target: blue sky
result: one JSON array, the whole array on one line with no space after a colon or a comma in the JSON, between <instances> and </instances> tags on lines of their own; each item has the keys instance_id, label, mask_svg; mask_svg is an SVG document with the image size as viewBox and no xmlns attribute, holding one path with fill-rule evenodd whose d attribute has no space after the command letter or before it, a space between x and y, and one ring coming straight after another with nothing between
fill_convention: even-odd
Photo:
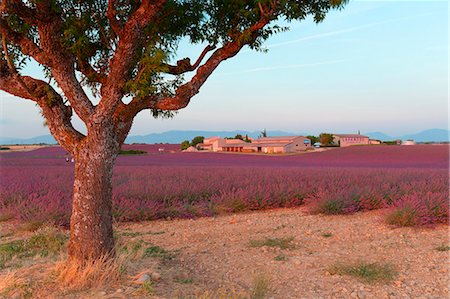
<instances>
[{"instance_id":1,"label":"blue sky","mask_svg":"<svg viewBox=\"0 0 450 299\"><path fill-rule=\"evenodd\" d=\"M188 107L180 111L174 119L167 120L153 119L148 111L141 112L135 120L130 135L139 135L170 130L263 130L282 130L299 133L342 132L366 132L380 131L393 135L412 133L431 128L448 128L448 1L351 1L344 10L330 13L323 23L317 25L310 20L290 24L291 30L272 37L267 42L268 54L245 50L235 57L222 63L192 100ZM19 99L2 92L0 96L0 137L29 137L48 134L38 109L32 102ZM183 43L180 48L180 57L190 56L195 61L201 48ZM42 76L34 64L24 71L36 76ZM82 130L81 123L75 125Z\"/></svg>"}]
</instances>

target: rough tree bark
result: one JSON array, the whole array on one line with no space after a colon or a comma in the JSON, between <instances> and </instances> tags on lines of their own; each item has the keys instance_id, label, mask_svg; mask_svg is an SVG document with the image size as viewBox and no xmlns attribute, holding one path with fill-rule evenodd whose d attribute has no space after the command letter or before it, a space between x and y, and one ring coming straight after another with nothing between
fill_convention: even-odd
<instances>
[{"instance_id":1,"label":"rough tree bark","mask_svg":"<svg viewBox=\"0 0 450 299\"><path fill-rule=\"evenodd\" d=\"M87 138L79 145L77 150L74 154L75 162L75 177L73 191L73 197L72 212L70 225L69 258L79 260L84 260L96 258L106 255L114 255L114 244L112 222L112 183L113 165L121 145L116 141L113 124L103 124L93 126L90 130Z\"/></svg>"}]
</instances>

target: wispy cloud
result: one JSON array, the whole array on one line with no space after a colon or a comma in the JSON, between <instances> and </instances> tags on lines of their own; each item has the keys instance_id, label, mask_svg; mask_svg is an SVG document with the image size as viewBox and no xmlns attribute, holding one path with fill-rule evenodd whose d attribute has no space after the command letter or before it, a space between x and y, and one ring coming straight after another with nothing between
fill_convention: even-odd
<instances>
[{"instance_id":1,"label":"wispy cloud","mask_svg":"<svg viewBox=\"0 0 450 299\"><path fill-rule=\"evenodd\" d=\"M418 16L410 16L408 17L391 19L372 23L351 27L339 30L321 33L313 35L307 36L292 40L278 43L270 44L266 46L270 49L273 48L281 47L289 45L303 42L311 40L334 36L352 32L368 28L399 21L414 18Z\"/></svg>"},{"instance_id":2,"label":"wispy cloud","mask_svg":"<svg viewBox=\"0 0 450 299\"><path fill-rule=\"evenodd\" d=\"M294 64L279 66L262 67L238 71L236 72L222 73L217 75L226 75L243 74L248 73L263 72L279 70L293 69L302 68L313 67L325 65L336 64L345 62L348 60L340 59L338 60L332 60L320 62L312 63L298 64Z\"/></svg>"}]
</instances>

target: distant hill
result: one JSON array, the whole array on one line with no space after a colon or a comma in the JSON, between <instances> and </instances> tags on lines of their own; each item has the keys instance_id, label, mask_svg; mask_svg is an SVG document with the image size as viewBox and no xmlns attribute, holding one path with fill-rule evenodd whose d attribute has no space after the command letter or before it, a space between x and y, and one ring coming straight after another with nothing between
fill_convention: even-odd
<instances>
[{"instance_id":1,"label":"distant hill","mask_svg":"<svg viewBox=\"0 0 450 299\"><path fill-rule=\"evenodd\" d=\"M429 129L431 130L427 130L414 134L403 135L400 139L405 140L411 139L417 142L448 142L449 140L449 135L450 131L442 129Z\"/></svg>"},{"instance_id":2,"label":"distant hill","mask_svg":"<svg viewBox=\"0 0 450 299\"><path fill-rule=\"evenodd\" d=\"M372 132L363 134L364 135L370 137L368 138L384 141L388 141L395 140L396 138L381 132Z\"/></svg>"},{"instance_id":3,"label":"distant hill","mask_svg":"<svg viewBox=\"0 0 450 299\"><path fill-rule=\"evenodd\" d=\"M256 138L262 133L258 131L249 132L251 131L241 131L237 130L233 131L203 131L199 130L185 131L181 131L176 130L160 133L154 133L146 135L142 135L128 136L125 143L167 143L180 143L185 140L192 140L194 137L199 136L210 137L214 136L225 137L233 137L238 134L245 136L246 135L253 138ZM268 135L271 136L296 135L291 132L279 131L267 131Z\"/></svg>"},{"instance_id":4,"label":"distant hill","mask_svg":"<svg viewBox=\"0 0 450 299\"><path fill-rule=\"evenodd\" d=\"M392 136L385 134L381 132L374 132L363 134L373 139L376 139L384 141L397 140L395 139L404 140L412 139L416 142L446 142L450 141L449 136L450 131L443 129L431 129L423 131L413 134L408 134L400 136Z\"/></svg>"},{"instance_id":5,"label":"distant hill","mask_svg":"<svg viewBox=\"0 0 450 299\"><path fill-rule=\"evenodd\" d=\"M261 132L257 131L240 131L236 130L232 131L213 131L191 130L186 131L178 130L174 130L161 133L154 133L143 135L128 136L125 143L146 143L150 144L159 143L170 143L175 144L180 143L185 140L192 140L195 136L213 137L211 136L228 137L233 137L237 134L246 135L253 138L257 138ZM443 129L431 129L413 134L409 134L401 136L391 136L381 132L377 132L365 133L364 135L371 137L369 138L385 141L400 139L401 140L406 140L411 139L417 142L448 142L450 131ZM0 137L0 144L6 145L9 144L38 144L42 143L47 144L56 144L55 139L50 135L44 135L26 139L16 138ZM310 135L305 133L297 133L282 131L267 131L269 136L275 136Z\"/></svg>"},{"instance_id":6,"label":"distant hill","mask_svg":"<svg viewBox=\"0 0 450 299\"><path fill-rule=\"evenodd\" d=\"M37 136L35 137L22 139L18 138L0 137L0 144L10 144L8 145L19 144L57 144L56 140L50 135L40 135L42 136Z\"/></svg>"}]
</instances>

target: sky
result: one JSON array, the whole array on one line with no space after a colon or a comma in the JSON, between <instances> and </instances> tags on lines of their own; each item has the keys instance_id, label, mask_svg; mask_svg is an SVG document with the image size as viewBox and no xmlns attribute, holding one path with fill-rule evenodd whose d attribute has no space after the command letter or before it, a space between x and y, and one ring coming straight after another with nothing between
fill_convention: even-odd
<instances>
[{"instance_id":1,"label":"sky","mask_svg":"<svg viewBox=\"0 0 450 299\"><path fill-rule=\"evenodd\" d=\"M153 119L149 111L142 111L135 119L130 135L142 135L173 130L245 130L249 131L280 130L297 133L317 134L321 132L344 133L365 133L379 131L395 136L435 128L448 129L449 62L448 57L449 6L447 1L383 1L353 0L343 10L330 12L322 23L316 24L310 19L289 24L291 30L271 37L266 43L267 54L244 49L235 57L222 63L211 76L188 106L171 119ZM0 137L12 137L25 138L49 134L35 103L0 92ZM202 47L182 42L178 57L191 57L191 61L195 61ZM42 73L37 65L33 63L26 67L23 73L42 78ZM80 121L75 120L75 127L84 131Z\"/></svg>"}]
</instances>

